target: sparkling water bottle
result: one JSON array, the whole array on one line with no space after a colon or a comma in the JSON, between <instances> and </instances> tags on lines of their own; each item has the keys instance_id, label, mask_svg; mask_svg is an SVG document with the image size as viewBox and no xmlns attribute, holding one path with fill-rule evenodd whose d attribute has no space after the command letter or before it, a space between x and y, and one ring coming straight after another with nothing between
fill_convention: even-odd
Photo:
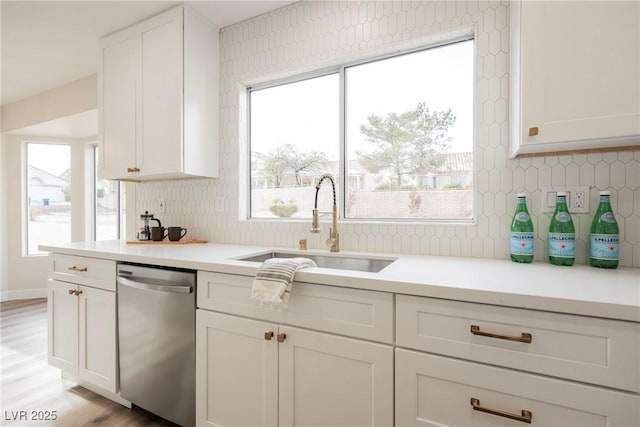
<instances>
[{"instance_id":1,"label":"sparkling water bottle","mask_svg":"<svg viewBox=\"0 0 640 427\"><path fill-rule=\"evenodd\" d=\"M517 193L517 205L511 226L511 260L515 262L524 263L532 263L534 254L534 235L533 224L527 209L526 200L526 195L523 193Z\"/></svg>"},{"instance_id":2,"label":"sparkling water bottle","mask_svg":"<svg viewBox=\"0 0 640 427\"><path fill-rule=\"evenodd\" d=\"M567 207L566 198L566 192L558 192L555 211L551 220L549 231L549 260L551 264L565 266L572 266L575 259L575 227Z\"/></svg>"},{"instance_id":3,"label":"sparkling water bottle","mask_svg":"<svg viewBox=\"0 0 640 427\"><path fill-rule=\"evenodd\" d=\"M590 249L590 265L594 267L616 269L619 262L619 228L612 210L610 203L610 191L601 191L599 206L596 212L591 226Z\"/></svg>"}]
</instances>

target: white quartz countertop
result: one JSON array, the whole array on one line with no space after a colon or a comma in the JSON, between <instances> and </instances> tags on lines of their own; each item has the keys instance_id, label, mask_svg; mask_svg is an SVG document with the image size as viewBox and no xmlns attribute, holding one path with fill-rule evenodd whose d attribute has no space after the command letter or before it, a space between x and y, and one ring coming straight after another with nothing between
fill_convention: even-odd
<instances>
[{"instance_id":1,"label":"white quartz countertop","mask_svg":"<svg viewBox=\"0 0 640 427\"><path fill-rule=\"evenodd\" d=\"M367 255L376 258L398 258L395 262L377 273L319 268L306 269L296 273L296 281L472 302L640 322L640 268L620 268L613 270L598 269L583 265L568 267L554 266L546 263L518 264L510 261L472 258L340 252L334 256ZM41 245L40 249L49 252L139 263L253 276L259 263L236 260L245 256L277 250L304 254L330 254L326 251L299 251L286 248L217 244L154 245L128 244L123 240L92 242L80 242L57 245Z\"/></svg>"}]
</instances>

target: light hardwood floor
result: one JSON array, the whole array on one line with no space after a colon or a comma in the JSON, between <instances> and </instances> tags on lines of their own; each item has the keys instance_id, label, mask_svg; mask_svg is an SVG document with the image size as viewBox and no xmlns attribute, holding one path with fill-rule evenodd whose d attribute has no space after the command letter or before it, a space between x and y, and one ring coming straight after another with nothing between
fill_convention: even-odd
<instances>
[{"instance_id":1,"label":"light hardwood floor","mask_svg":"<svg viewBox=\"0 0 640 427\"><path fill-rule=\"evenodd\" d=\"M4 302L0 304L0 426L127 426L176 426L137 407L129 409L62 378L59 369L47 365L47 310L46 299L35 299ZM56 420L38 420L51 414L54 410L56 415Z\"/></svg>"}]
</instances>

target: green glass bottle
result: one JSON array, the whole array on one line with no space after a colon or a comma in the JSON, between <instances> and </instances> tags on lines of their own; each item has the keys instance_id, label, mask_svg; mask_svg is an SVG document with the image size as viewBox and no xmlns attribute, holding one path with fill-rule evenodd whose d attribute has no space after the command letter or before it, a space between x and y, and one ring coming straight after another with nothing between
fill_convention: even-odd
<instances>
[{"instance_id":1,"label":"green glass bottle","mask_svg":"<svg viewBox=\"0 0 640 427\"><path fill-rule=\"evenodd\" d=\"M619 259L619 228L612 210L610 203L610 191L601 191L599 206L596 212L591 226L590 247L590 265L594 267L614 269L618 267Z\"/></svg>"},{"instance_id":2,"label":"green glass bottle","mask_svg":"<svg viewBox=\"0 0 640 427\"><path fill-rule=\"evenodd\" d=\"M575 227L567 207L566 198L566 192L558 192L555 211L551 220L549 231L549 260L551 264L565 266L572 266L575 260Z\"/></svg>"},{"instance_id":3,"label":"green glass bottle","mask_svg":"<svg viewBox=\"0 0 640 427\"><path fill-rule=\"evenodd\" d=\"M523 193L517 193L517 205L511 226L511 260L515 262L524 263L532 263L534 255L534 233L533 224L527 209L526 200L526 195Z\"/></svg>"}]
</instances>

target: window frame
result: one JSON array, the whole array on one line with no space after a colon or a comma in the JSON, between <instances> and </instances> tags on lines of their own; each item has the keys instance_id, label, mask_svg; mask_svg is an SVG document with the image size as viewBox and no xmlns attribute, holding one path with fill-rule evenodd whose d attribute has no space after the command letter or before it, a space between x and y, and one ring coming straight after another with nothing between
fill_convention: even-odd
<instances>
[{"instance_id":1,"label":"window frame","mask_svg":"<svg viewBox=\"0 0 640 427\"><path fill-rule=\"evenodd\" d=\"M348 178L347 173L348 167L346 163L347 156L346 131L346 107L345 70L351 67L372 63L467 41L473 41L473 68L472 72L473 88L471 96L473 108L472 129L472 182L476 183L477 119L478 115L476 102L477 84L477 38L474 32L464 32L456 37L452 37L435 43L417 46L402 50L398 50L375 56L366 57L313 71L296 74L286 77L248 85L243 88L246 99L245 115L246 119L246 146L247 152L245 166L246 190L246 211L243 219L249 221L285 221L306 222L308 218L278 218L252 217L252 182L251 165L252 155L251 132L251 92L294 83L335 73L339 74L339 104L338 108L339 120L339 177L336 181L338 196L338 217L342 222L359 223L368 223L447 224L475 224L477 217L477 200L476 189L472 186L472 213L471 218L448 218L444 219L418 218L352 218L346 217L346 203Z\"/></svg>"}]
</instances>

